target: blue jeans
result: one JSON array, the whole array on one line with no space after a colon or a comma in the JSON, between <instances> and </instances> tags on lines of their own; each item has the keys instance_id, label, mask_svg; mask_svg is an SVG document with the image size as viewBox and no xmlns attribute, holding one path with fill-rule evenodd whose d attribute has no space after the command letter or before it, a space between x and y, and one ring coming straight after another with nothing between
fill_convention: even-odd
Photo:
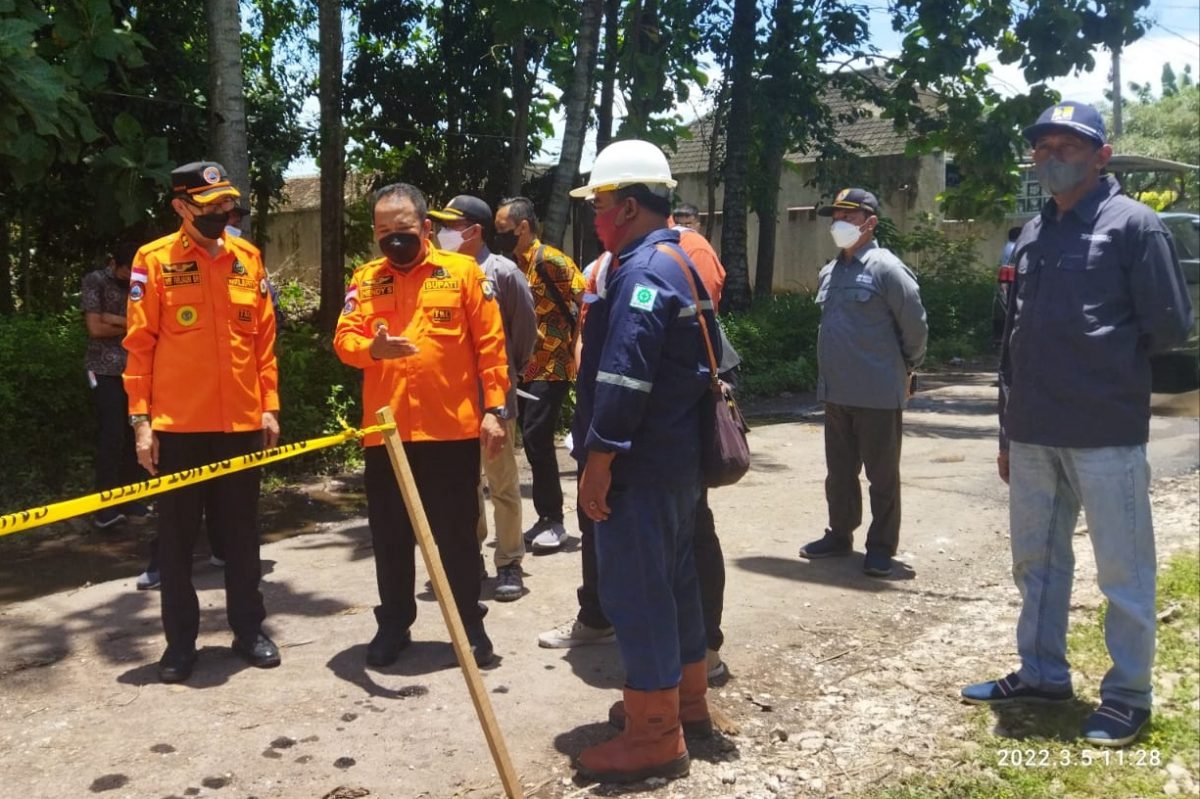
<instances>
[{"instance_id":1,"label":"blue jeans","mask_svg":"<svg viewBox=\"0 0 1200 799\"><path fill-rule=\"evenodd\" d=\"M680 683L682 664L705 660L706 638L693 545L694 515L699 496L699 485L676 488L646 486L614 487L607 496L611 514L608 520L594 524L601 607L613 626L626 674L626 685L636 691L652 691L672 688Z\"/></svg>"},{"instance_id":2,"label":"blue jeans","mask_svg":"<svg viewBox=\"0 0 1200 799\"><path fill-rule=\"evenodd\" d=\"M1104 623L1106 645L1113 664L1101 683L1101 697L1148 709L1151 704L1151 672L1155 650L1155 546L1149 501L1149 471L1145 445L1096 448L1060 448L1010 442L1010 523L1014 580L1023 598L1017 629L1021 682L1044 689L1068 688L1071 681L1066 654L1066 638L1074 565L1072 538L1081 505L1084 510L1096 560L1098 585L1109 602Z\"/></svg>"}]
</instances>

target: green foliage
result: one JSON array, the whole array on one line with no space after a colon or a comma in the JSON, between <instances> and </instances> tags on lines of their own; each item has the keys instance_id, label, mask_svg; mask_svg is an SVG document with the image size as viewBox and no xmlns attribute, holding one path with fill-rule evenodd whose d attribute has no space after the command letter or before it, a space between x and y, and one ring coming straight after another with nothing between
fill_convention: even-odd
<instances>
[{"instance_id":1,"label":"green foliage","mask_svg":"<svg viewBox=\"0 0 1200 799\"><path fill-rule=\"evenodd\" d=\"M1172 92L1167 92L1165 84L1163 95L1157 99L1147 97L1144 102L1124 106L1124 129L1121 136L1112 143L1117 153L1144 155L1190 164L1200 164L1200 86L1186 83ZM1125 178L1125 189L1133 194L1175 192L1176 196L1170 206L1179 210L1200 208L1200 177L1195 169L1182 174L1168 173L1130 173Z\"/></svg>"},{"instance_id":2,"label":"green foliage","mask_svg":"<svg viewBox=\"0 0 1200 799\"><path fill-rule=\"evenodd\" d=\"M953 218L1001 218L1011 207L1020 185L1016 165L1026 148L1019 131L1059 98L1044 85L1049 79L1095 68L1095 49L1118 50L1139 38L1145 30L1137 15L1149 0L1072 0L1024 5L988 0L899 0L890 4L893 30L903 34L901 53L888 64L894 81L881 101L886 114L912 135L911 154L939 151L953 154L963 178L942 197L943 210ZM1005 96L990 83L992 48L997 48L1000 64L1018 64L1031 87L1028 93Z\"/></svg>"},{"instance_id":3,"label":"green foliage","mask_svg":"<svg viewBox=\"0 0 1200 799\"><path fill-rule=\"evenodd\" d=\"M4 457L0 463L0 514L91 492L95 446L94 413L83 366L86 335L78 312L68 312L53 316L19 315L0 319L0 439L5 440ZM361 373L340 363L327 340L307 324L295 324L280 329L276 345L280 371L282 437L285 442L296 442L342 430L341 420L356 428L361 423ZM290 476L353 468L361 461L359 445L351 443L301 456L269 468L273 473Z\"/></svg>"},{"instance_id":4,"label":"green foliage","mask_svg":"<svg viewBox=\"0 0 1200 799\"><path fill-rule=\"evenodd\" d=\"M281 433L283 442L294 442L339 432L344 426L359 427L361 422L361 372L341 363L333 351L330 340L309 323L287 324L277 337L276 350L280 373ZM361 457L359 445L351 443L287 461L274 468L276 472L292 475L334 471L356 465Z\"/></svg>"},{"instance_id":5,"label":"green foliage","mask_svg":"<svg viewBox=\"0 0 1200 799\"><path fill-rule=\"evenodd\" d=\"M981 264L976 250L977 238L969 236L962 239L951 238L937 226L930 217L924 216L910 233L900 233L889 225L889 235L880 237L916 272L929 326L930 347L927 359L932 362L945 361L952 357L967 357L989 351L992 332L992 305L996 288L996 274L990 264Z\"/></svg>"},{"instance_id":6,"label":"green foliage","mask_svg":"<svg viewBox=\"0 0 1200 799\"><path fill-rule=\"evenodd\" d=\"M769 396L785 391L802 391L812 389L816 383L816 344L820 310L810 293L782 294L757 300L747 313L724 315L720 319L727 336L742 358L740 392L749 396Z\"/></svg>"},{"instance_id":7,"label":"green foliage","mask_svg":"<svg viewBox=\"0 0 1200 799\"><path fill-rule=\"evenodd\" d=\"M83 360L87 337L79 313L65 313L58 316L0 318L0 437L4 442L4 457L0 461L0 513L12 512L85 491L91 484L91 456L94 451L95 427Z\"/></svg>"}]
</instances>

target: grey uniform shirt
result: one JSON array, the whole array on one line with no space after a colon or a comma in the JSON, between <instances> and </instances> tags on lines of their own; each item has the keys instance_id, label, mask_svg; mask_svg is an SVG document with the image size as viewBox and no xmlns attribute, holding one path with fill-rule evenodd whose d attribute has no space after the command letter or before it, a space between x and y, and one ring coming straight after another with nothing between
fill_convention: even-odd
<instances>
[{"instance_id":1,"label":"grey uniform shirt","mask_svg":"<svg viewBox=\"0 0 1200 799\"><path fill-rule=\"evenodd\" d=\"M822 307L818 340L819 374L817 392L818 400L846 406L881 409L897 409L906 406L907 375L922 362L926 349L928 327L915 276L893 253L871 240L847 262L841 255L821 269L815 301Z\"/></svg>"},{"instance_id":2,"label":"grey uniform shirt","mask_svg":"<svg viewBox=\"0 0 1200 799\"><path fill-rule=\"evenodd\" d=\"M491 280L495 287L504 329L510 384L505 403L509 418L515 418L517 413L516 390L518 379L538 340L538 326L531 289L524 275L514 262L507 258L490 252L486 246L475 256L486 277Z\"/></svg>"}]
</instances>

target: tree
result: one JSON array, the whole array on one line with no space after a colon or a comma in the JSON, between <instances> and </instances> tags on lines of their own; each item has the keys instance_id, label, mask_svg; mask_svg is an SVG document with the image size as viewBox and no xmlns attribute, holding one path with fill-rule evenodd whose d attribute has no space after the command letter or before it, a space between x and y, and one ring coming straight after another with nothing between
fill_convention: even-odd
<instances>
[{"instance_id":1,"label":"tree","mask_svg":"<svg viewBox=\"0 0 1200 799\"><path fill-rule=\"evenodd\" d=\"M1028 148L1019 131L1059 98L1044 82L1077 71L1089 71L1095 67L1094 53L1099 46L1112 52L1122 51L1145 32L1137 14L1149 0L1078 0L1020 5L994 0L891 0L892 28L904 35L899 55L887 65L894 82L881 100L886 114L911 137L910 154L937 151L952 153L963 179L942 196L942 210L956 218L1001 218L1012 206L1021 183L1016 165ZM991 58L1020 66L1031 91L1005 97L989 83Z\"/></svg>"},{"instance_id":2,"label":"tree","mask_svg":"<svg viewBox=\"0 0 1200 799\"><path fill-rule=\"evenodd\" d=\"M722 295L722 312L747 310L751 303L747 250L747 186L751 135L750 98L754 88L752 84L755 52L755 32L758 14L754 0L735 0L729 42L731 73L730 87L731 97L727 129L723 180L725 185L721 242L721 260L726 270L726 282Z\"/></svg>"},{"instance_id":3,"label":"tree","mask_svg":"<svg viewBox=\"0 0 1200 799\"><path fill-rule=\"evenodd\" d=\"M1200 164L1200 87L1185 84L1174 93L1127 107L1125 128L1121 136L1112 142L1117 152L1150 156L1190 164ZM1167 173L1133 173L1126 176L1124 188L1135 196L1141 192L1171 190L1176 193L1173 205L1182 208L1194 207L1200 199L1200 186L1196 172L1193 170L1183 174Z\"/></svg>"},{"instance_id":4,"label":"tree","mask_svg":"<svg viewBox=\"0 0 1200 799\"><path fill-rule=\"evenodd\" d=\"M333 331L340 313L345 277L343 242L344 234L345 160L342 116L342 10L340 0L319 0L319 35L320 77L319 85L320 125L321 269L320 305L318 311L318 326L329 333Z\"/></svg>"},{"instance_id":5,"label":"tree","mask_svg":"<svg viewBox=\"0 0 1200 799\"><path fill-rule=\"evenodd\" d=\"M568 192L578 175L589 110L592 106L595 70L603 6L603 0L583 0L581 18L576 39L577 43L572 81L566 95L566 109L563 142L558 163L554 171L550 200L544 216L543 238L552 245L561 247L566 227L570 203Z\"/></svg>"},{"instance_id":6,"label":"tree","mask_svg":"<svg viewBox=\"0 0 1200 799\"><path fill-rule=\"evenodd\" d=\"M208 99L210 146L213 157L225 167L231 181L248 201L250 197L249 164L249 153L242 70L239 0L204 0L208 34L208 50L210 70Z\"/></svg>"}]
</instances>

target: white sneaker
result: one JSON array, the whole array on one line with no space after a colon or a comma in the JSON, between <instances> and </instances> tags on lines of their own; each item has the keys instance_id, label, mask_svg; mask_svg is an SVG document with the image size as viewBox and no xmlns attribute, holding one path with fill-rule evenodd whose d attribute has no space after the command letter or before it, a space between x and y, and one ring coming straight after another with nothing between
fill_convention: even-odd
<instances>
[{"instance_id":1,"label":"white sneaker","mask_svg":"<svg viewBox=\"0 0 1200 799\"><path fill-rule=\"evenodd\" d=\"M547 552L559 550L567 536L564 524L560 521L550 522L531 542L533 552Z\"/></svg>"},{"instance_id":2,"label":"white sneaker","mask_svg":"<svg viewBox=\"0 0 1200 799\"><path fill-rule=\"evenodd\" d=\"M543 648L570 648L583 645L612 643L616 639L612 626L602 629L594 628L574 619L553 630L538 635L539 646Z\"/></svg>"},{"instance_id":3,"label":"white sneaker","mask_svg":"<svg viewBox=\"0 0 1200 799\"><path fill-rule=\"evenodd\" d=\"M149 590L160 586L160 576L158 571L144 571L136 580L136 586L137 590Z\"/></svg>"},{"instance_id":4,"label":"white sneaker","mask_svg":"<svg viewBox=\"0 0 1200 799\"><path fill-rule=\"evenodd\" d=\"M533 541L544 531L548 529L550 525L549 521L544 519L540 519L527 530L523 534L524 542L526 546L531 546Z\"/></svg>"}]
</instances>

